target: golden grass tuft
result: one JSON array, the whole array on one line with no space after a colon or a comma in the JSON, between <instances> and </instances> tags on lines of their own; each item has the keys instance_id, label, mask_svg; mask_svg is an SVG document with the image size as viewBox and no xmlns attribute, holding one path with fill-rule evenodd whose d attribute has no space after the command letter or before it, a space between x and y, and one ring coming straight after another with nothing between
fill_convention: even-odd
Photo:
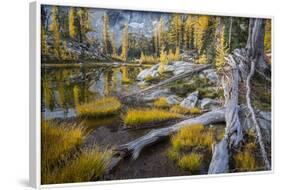
<instances>
[{"instance_id":1,"label":"golden grass tuft","mask_svg":"<svg viewBox=\"0 0 281 190\"><path fill-rule=\"evenodd\" d=\"M201 112L201 110L200 109L195 107L193 108L186 108L179 105L175 105L171 107L170 111L175 113L184 114L200 114Z\"/></svg>"},{"instance_id":2,"label":"golden grass tuft","mask_svg":"<svg viewBox=\"0 0 281 190\"><path fill-rule=\"evenodd\" d=\"M254 143L248 143L244 146L243 150L237 153L233 156L235 165L235 168L239 171L255 171L259 169L259 168L258 164L255 158L256 144Z\"/></svg>"},{"instance_id":3,"label":"golden grass tuft","mask_svg":"<svg viewBox=\"0 0 281 190\"><path fill-rule=\"evenodd\" d=\"M154 101L154 106L158 108L167 108L171 105L169 105L166 98L165 97L162 97L158 98L158 99Z\"/></svg>"},{"instance_id":4,"label":"golden grass tuft","mask_svg":"<svg viewBox=\"0 0 281 190\"><path fill-rule=\"evenodd\" d=\"M83 139L85 138L85 134L82 128L78 126L72 125L65 123L58 123L51 121L43 121L41 128L42 128L41 133L42 138L41 143L41 175L43 184L67 183L74 182L80 182L94 180L98 180L104 173L108 163L111 157L111 151L102 151L95 147L90 150L81 150Z\"/></svg>"},{"instance_id":5,"label":"golden grass tuft","mask_svg":"<svg viewBox=\"0 0 281 190\"><path fill-rule=\"evenodd\" d=\"M59 183L67 183L80 182L84 182L92 180L99 180L103 175L109 163L110 159L112 155L112 152L107 150L105 151L101 151L96 147L91 150L86 151L81 153L78 157L71 161L66 165L62 168L51 173L48 173L44 180L46 184Z\"/></svg>"},{"instance_id":6,"label":"golden grass tuft","mask_svg":"<svg viewBox=\"0 0 281 190\"><path fill-rule=\"evenodd\" d=\"M84 135L81 127L69 126L65 123L61 123L59 124L55 122L49 121L44 121L43 123L42 121L41 134L42 138L41 139L41 145L42 171L47 170L48 170L55 165L58 161L66 158L70 152L74 150L81 144L84 137Z\"/></svg>"},{"instance_id":7,"label":"golden grass tuft","mask_svg":"<svg viewBox=\"0 0 281 190\"><path fill-rule=\"evenodd\" d=\"M203 160L203 156L201 154L195 153L192 153L188 154L180 158L179 162L178 160L178 165L181 169L186 170L192 172L196 172L200 171L200 168Z\"/></svg>"},{"instance_id":8,"label":"golden grass tuft","mask_svg":"<svg viewBox=\"0 0 281 190\"><path fill-rule=\"evenodd\" d=\"M211 156L211 151L212 145L215 140L214 130L208 129L210 128L206 128L201 124L193 124L185 126L179 130L176 134L171 137L171 148L167 151L167 155L169 159L175 161L180 168L184 170L190 171L191 173L195 173L199 171L203 162L208 161L210 154Z\"/></svg>"},{"instance_id":9,"label":"golden grass tuft","mask_svg":"<svg viewBox=\"0 0 281 190\"><path fill-rule=\"evenodd\" d=\"M197 147L199 146L208 148L210 150L212 146L213 140L213 134L210 132L205 130L203 125L201 124L193 124L195 125L191 125L181 128L179 132L172 137L171 141L173 149L177 151L184 150L189 150L195 147Z\"/></svg>"},{"instance_id":10,"label":"golden grass tuft","mask_svg":"<svg viewBox=\"0 0 281 190\"><path fill-rule=\"evenodd\" d=\"M128 126L134 126L142 124L147 124L147 123L163 121L171 119L176 119L181 117L182 116L176 113L172 113L168 111L160 109L153 108L151 109L130 109L124 117L124 123Z\"/></svg>"},{"instance_id":11,"label":"golden grass tuft","mask_svg":"<svg viewBox=\"0 0 281 190\"><path fill-rule=\"evenodd\" d=\"M121 104L119 100L117 98L113 97L107 97L87 103L80 105L77 106L77 112L78 116L85 117L93 117L95 118L108 116L116 114L120 109L121 108Z\"/></svg>"}]
</instances>

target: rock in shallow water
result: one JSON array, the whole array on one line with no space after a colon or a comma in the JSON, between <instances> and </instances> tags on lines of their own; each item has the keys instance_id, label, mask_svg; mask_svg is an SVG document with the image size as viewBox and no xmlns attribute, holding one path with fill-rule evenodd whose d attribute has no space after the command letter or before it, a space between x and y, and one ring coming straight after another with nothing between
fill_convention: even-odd
<instances>
[{"instance_id":1,"label":"rock in shallow water","mask_svg":"<svg viewBox=\"0 0 281 190\"><path fill-rule=\"evenodd\" d=\"M155 64L157 65L154 65L150 68L142 70L138 75L136 79L140 81L141 81L150 76L154 78L159 76L158 71L159 64Z\"/></svg>"}]
</instances>

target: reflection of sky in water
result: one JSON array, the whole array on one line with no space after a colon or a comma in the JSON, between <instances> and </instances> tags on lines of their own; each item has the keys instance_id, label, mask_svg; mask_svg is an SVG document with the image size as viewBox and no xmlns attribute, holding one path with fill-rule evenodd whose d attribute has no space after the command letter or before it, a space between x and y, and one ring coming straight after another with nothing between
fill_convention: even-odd
<instances>
[{"instance_id":1,"label":"reflection of sky in water","mask_svg":"<svg viewBox=\"0 0 281 190\"><path fill-rule=\"evenodd\" d=\"M78 104L91 101L104 96L111 96L130 93L139 89L135 82L135 79L141 68L133 67L129 68L125 67L117 68L110 69L98 68L74 68L70 69L64 68L56 68L42 69L42 116L46 119L75 117L76 113L75 108ZM87 80L80 80L85 78L86 75Z\"/></svg>"}]
</instances>

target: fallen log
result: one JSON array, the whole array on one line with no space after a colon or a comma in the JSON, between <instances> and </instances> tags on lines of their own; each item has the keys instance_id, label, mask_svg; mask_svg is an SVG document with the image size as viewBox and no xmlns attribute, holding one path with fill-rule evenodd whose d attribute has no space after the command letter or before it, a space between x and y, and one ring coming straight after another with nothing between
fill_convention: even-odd
<instances>
[{"instance_id":1,"label":"fallen log","mask_svg":"<svg viewBox=\"0 0 281 190\"><path fill-rule=\"evenodd\" d=\"M137 92L132 93L124 96L122 97L124 98L132 96L139 95L143 93L154 89L162 86L175 81L178 80L179 80L192 75L206 69L211 68L211 65L204 65L202 66L196 66L194 69L190 70L187 71L183 73L172 77L163 81L158 83L159 84L152 85L144 89Z\"/></svg>"},{"instance_id":2,"label":"fallen log","mask_svg":"<svg viewBox=\"0 0 281 190\"><path fill-rule=\"evenodd\" d=\"M109 171L115 167L123 158L131 156L133 160L137 159L141 151L146 147L153 144L158 142L167 137L168 137L176 132L183 127L194 124L200 123L204 125L207 125L215 123L224 122L225 120L225 108L221 108L216 110L205 113L197 117L184 120L178 123L168 127L164 128L151 130L149 133L134 140L125 144L117 146L114 150L115 154L108 169L108 171Z\"/></svg>"}]
</instances>

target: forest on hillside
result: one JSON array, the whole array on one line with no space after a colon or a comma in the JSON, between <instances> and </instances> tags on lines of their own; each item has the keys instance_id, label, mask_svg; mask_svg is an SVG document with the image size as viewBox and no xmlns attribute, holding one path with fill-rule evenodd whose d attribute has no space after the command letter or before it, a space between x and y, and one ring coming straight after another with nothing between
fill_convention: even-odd
<instances>
[{"instance_id":1,"label":"forest on hillside","mask_svg":"<svg viewBox=\"0 0 281 190\"><path fill-rule=\"evenodd\" d=\"M57 6L41 6L41 178L43 184L69 183L95 181L134 179L158 177L201 175L228 173L271 171L272 167L272 97L271 93L272 87L271 75L273 62L271 57L272 39L271 33L272 27L271 19L160 12Z\"/></svg>"},{"instance_id":2,"label":"forest on hillside","mask_svg":"<svg viewBox=\"0 0 281 190\"><path fill-rule=\"evenodd\" d=\"M42 60L48 62L52 61L59 62L71 61L76 62L82 60L111 61L115 60L146 63L156 63L159 61L164 62L183 59L187 58L194 59L194 62L202 64L209 63L217 65L221 65L226 54L237 48L245 47L247 40L249 18L235 17L228 17L171 13L166 17L160 16L156 19L151 21L152 29L150 37L142 31L135 32L130 30L131 25L128 25L129 19L124 21L120 27L122 35L118 43L116 41L114 28L110 26L111 21L108 15L115 10L103 11L101 18L96 18L92 15L95 10L87 8L69 7L59 7L55 6L49 7L42 6L41 13L41 30ZM269 19L265 21L265 35L264 40L266 53L271 52L271 23ZM100 37L95 37L96 29L92 24L94 19L100 19L102 23L98 27L102 28ZM185 54L185 56L180 57L181 54Z\"/></svg>"}]
</instances>

